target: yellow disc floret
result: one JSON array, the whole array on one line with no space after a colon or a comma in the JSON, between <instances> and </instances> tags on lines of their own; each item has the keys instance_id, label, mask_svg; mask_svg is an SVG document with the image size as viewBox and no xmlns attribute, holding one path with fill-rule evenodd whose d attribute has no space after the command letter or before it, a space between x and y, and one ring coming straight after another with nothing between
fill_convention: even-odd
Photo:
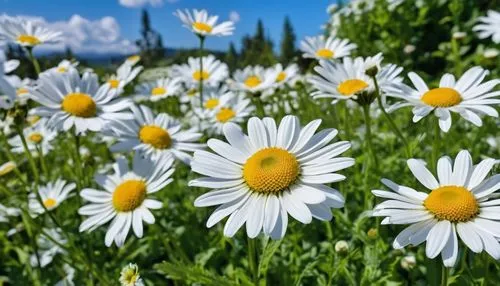
<instances>
[{"instance_id":1,"label":"yellow disc floret","mask_svg":"<svg viewBox=\"0 0 500 286\"><path fill-rule=\"evenodd\" d=\"M167 130L157 126L153 125L146 125L141 128L139 132L139 138L143 143L151 145L157 149L168 149L171 145L171 139L170 135Z\"/></svg>"},{"instance_id":2,"label":"yellow disc floret","mask_svg":"<svg viewBox=\"0 0 500 286\"><path fill-rule=\"evenodd\" d=\"M334 57L334 52L332 50L326 49L323 48L316 51L316 56L320 57L321 58L329 59Z\"/></svg>"},{"instance_id":3,"label":"yellow disc floret","mask_svg":"<svg viewBox=\"0 0 500 286\"><path fill-rule=\"evenodd\" d=\"M280 72L276 78L275 82L276 81L277 82L281 82L285 80L287 76L285 72Z\"/></svg>"},{"instance_id":4,"label":"yellow disc floret","mask_svg":"<svg viewBox=\"0 0 500 286\"><path fill-rule=\"evenodd\" d=\"M447 220L453 222L466 222L476 217L479 212L479 206L477 201L472 192L461 186L443 186L433 190L428 196L424 202L424 206L439 220Z\"/></svg>"},{"instance_id":5,"label":"yellow disc floret","mask_svg":"<svg viewBox=\"0 0 500 286\"><path fill-rule=\"evenodd\" d=\"M207 33L209 33L212 31L213 27L205 23L199 22L194 22L192 25L193 29Z\"/></svg>"},{"instance_id":6,"label":"yellow disc floret","mask_svg":"<svg viewBox=\"0 0 500 286\"><path fill-rule=\"evenodd\" d=\"M342 94L343 95L352 95L357 93L363 90L369 86L365 81L357 79L350 79L341 83L337 88L338 92Z\"/></svg>"},{"instance_id":7,"label":"yellow disc floret","mask_svg":"<svg viewBox=\"0 0 500 286\"><path fill-rule=\"evenodd\" d=\"M43 139L43 135L41 133L37 132L33 133L28 136L28 139L32 142L37 144L41 142Z\"/></svg>"},{"instance_id":8,"label":"yellow disc floret","mask_svg":"<svg viewBox=\"0 0 500 286\"><path fill-rule=\"evenodd\" d=\"M213 98L209 99L205 102L204 106L208 109L212 109L216 108L219 104L219 100L216 98Z\"/></svg>"},{"instance_id":9,"label":"yellow disc floret","mask_svg":"<svg viewBox=\"0 0 500 286\"><path fill-rule=\"evenodd\" d=\"M161 87L156 87L151 90L151 95L154 96L164 95L167 92L165 88Z\"/></svg>"},{"instance_id":10,"label":"yellow disc floret","mask_svg":"<svg viewBox=\"0 0 500 286\"><path fill-rule=\"evenodd\" d=\"M195 71L192 76L195 81L206 80L210 77L210 74L208 72L204 71L202 72L198 70L199 71Z\"/></svg>"},{"instance_id":11,"label":"yellow disc floret","mask_svg":"<svg viewBox=\"0 0 500 286\"><path fill-rule=\"evenodd\" d=\"M93 99L90 95L83 93L71 93L66 95L62 103L62 109L67 112L75 116L80 117L87 118L96 116L96 105Z\"/></svg>"},{"instance_id":12,"label":"yellow disc floret","mask_svg":"<svg viewBox=\"0 0 500 286\"><path fill-rule=\"evenodd\" d=\"M295 182L299 174L299 163L294 155L283 149L274 147L270 147L261 150L253 154L245 163L243 169L243 176L246 183L253 191L263 193L270 193L274 194L286 189Z\"/></svg>"},{"instance_id":13,"label":"yellow disc floret","mask_svg":"<svg viewBox=\"0 0 500 286\"><path fill-rule=\"evenodd\" d=\"M48 198L43 201L44 206L49 209L55 207L57 203L58 202L54 199L52 198Z\"/></svg>"},{"instance_id":14,"label":"yellow disc floret","mask_svg":"<svg viewBox=\"0 0 500 286\"><path fill-rule=\"evenodd\" d=\"M108 80L108 82L111 88L118 88L120 83L120 81L116 79L112 79Z\"/></svg>"},{"instance_id":15,"label":"yellow disc floret","mask_svg":"<svg viewBox=\"0 0 500 286\"><path fill-rule=\"evenodd\" d=\"M141 180L128 180L118 185L113 193L112 199L113 205L116 210L120 212L128 212L133 210L139 207L142 203L146 197L146 184Z\"/></svg>"},{"instance_id":16,"label":"yellow disc floret","mask_svg":"<svg viewBox=\"0 0 500 286\"><path fill-rule=\"evenodd\" d=\"M244 83L247 87L252 88L256 87L262 83L260 82L262 82L260 78L254 75L252 75L247 78Z\"/></svg>"},{"instance_id":17,"label":"yellow disc floret","mask_svg":"<svg viewBox=\"0 0 500 286\"><path fill-rule=\"evenodd\" d=\"M421 101L428 105L435 107L451 107L459 104L462 100L460 93L454 89L446 87L441 87L443 88L438 88L432 89L423 94Z\"/></svg>"},{"instance_id":18,"label":"yellow disc floret","mask_svg":"<svg viewBox=\"0 0 500 286\"><path fill-rule=\"evenodd\" d=\"M17 37L17 42L24 45L35 46L41 43L41 42L37 37L30 35L22 34Z\"/></svg>"},{"instance_id":19,"label":"yellow disc floret","mask_svg":"<svg viewBox=\"0 0 500 286\"><path fill-rule=\"evenodd\" d=\"M229 121L233 118L235 117L236 113L230 108L221 108L219 112L216 114L216 118L218 122L225 123Z\"/></svg>"}]
</instances>

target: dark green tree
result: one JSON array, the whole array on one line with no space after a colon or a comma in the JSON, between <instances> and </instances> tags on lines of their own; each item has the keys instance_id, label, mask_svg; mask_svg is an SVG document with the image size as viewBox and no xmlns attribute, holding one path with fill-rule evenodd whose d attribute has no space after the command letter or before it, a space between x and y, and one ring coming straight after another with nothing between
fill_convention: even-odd
<instances>
[{"instance_id":1,"label":"dark green tree","mask_svg":"<svg viewBox=\"0 0 500 286\"><path fill-rule=\"evenodd\" d=\"M228 51L225 56L225 61L231 71L235 70L237 68L238 60L238 55L237 53L234 45L231 41L229 47Z\"/></svg>"},{"instance_id":2,"label":"dark green tree","mask_svg":"<svg viewBox=\"0 0 500 286\"><path fill-rule=\"evenodd\" d=\"M290 20L288 16L286 16L284 22L283 31L280 50L280 59L283 64L287 64L291 62L296 55L296 50L295 46L296 36Z\"/></svg>"},{"instance_id":3,"label":"dark green tree","mask_svg":"<svg viewBox=\"0 0 500 286\"><path fill-rule=\"evenodd\" d=\"M152 27L150 19L149 14L146 9L143 9L141 19L141 34L142 38L136 41L136 45L139 47L142 60L144 65L151 65L161 59L164 55L165 51L161 35L156 31Z\"/></svg>"}]
</instances>

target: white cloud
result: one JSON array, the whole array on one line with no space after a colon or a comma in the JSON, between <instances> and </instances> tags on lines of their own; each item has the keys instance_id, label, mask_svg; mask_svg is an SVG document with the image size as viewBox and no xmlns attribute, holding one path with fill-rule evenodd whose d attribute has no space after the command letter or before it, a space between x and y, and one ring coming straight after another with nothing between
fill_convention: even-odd
<instances>
[{"instance_id":1,"label":"white cloud","mask_svg":"<svg viewBox=\"0 0 500 286\"><path fill-rule=\"evenodd\" d=\"M133 8L142 7L146 5L147 4L149 4L154 7L159 6L160 6L163 4L163 0L119 0L119 4L126 7ZM166 1L171 3L173 2L176 2L178 0L168 0Z\"/></svg>"},{"instance_id":2,"label":"white cloud","mask_svg":"<svg viewBox=\"0 0 500 286\"><path fill-rule=\"evenodd\" d=\"M36 48L40 51L64 51L67 46L76 54L89 53L102 54L111 53L130 54L138 51L134 43L122 37L120 31L120 27L115 18L108 16L92 21L75 14L67 21L47 22L43 17L21 16L23 18L28 19L48 28L55 31L61 31L63 34L61 43L50 45L44 45Z\"/></svg>"},{"instance_id":3,"label":"white cloud","mask_svg":"<svg viewBox=\"0 0 500 286\"><path fill-rule=\"evenodd\" d=\"M231 11L229 14L229 18L232 22L236 23L240 21L240 17L239 13L235 11Z\"/></svg>"}]
</instances>

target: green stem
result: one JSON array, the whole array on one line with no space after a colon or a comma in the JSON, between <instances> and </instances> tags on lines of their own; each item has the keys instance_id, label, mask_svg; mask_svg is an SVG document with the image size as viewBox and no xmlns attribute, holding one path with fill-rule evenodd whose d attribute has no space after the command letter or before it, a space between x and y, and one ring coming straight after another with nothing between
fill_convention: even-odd
<instances>
[{"instance_id":1,"label":"green stem","mask_svg":"<svg viewBox=\"0 0 500 286\"><path fill-rule=\"evenodd\" d=\"M258 268L256 246L257 239L254 239L248 238L248 261L254 284L254 285L258 285Z\"/></svg>"},{"instance_id":2,"label":"green stem","mask_svg":"<svg viewBox=\"0 0 500 286\"><path fill-rule=\"evenodd\" d=\"M253 94L251 94L249 95L252 101L252 102L256 108L257 116L261 118L265 117L265 110L264 110L262 102L260 97Z\"/></svg>"},{"instance_id":3,"label":"green stem","mask_svg":"<svg viewBox=\"0 0 500 286\"><path fill-rule=\"evenodd\" d=\"M41 70L38 61L34 55L33 53L33 49L34 48L30 47L28 48L27 49L29 58L33 65L36 73L38 76L41 72Z\"/></svg>"},{"instance_id":4,"label":"green stem","mask_svg":"<svg viewBox=\"0 0 500 286\"><path fill-rule=\"evenodd\" d=\"M433 145L432 154L431 160L432 162L432 169L433 167L435 171L436 170L439 153L440 145L440 133L439 120L440 119L436 118L436 122L434 125L434 131L433 142L432 147Z\"/></svg>"},{"instance_id":5,"label":"green stem","mask_svg":"<svg viewBox=\"0 0 500 286\"><path fill-rule=\"evenodd\" d=\"M443 265L442 267L441 280L441 286L447 286L448 284L448 268Z\"/></svg>"},{"instance_id":6,"label":"green stem","mask_svg":"<svg viewBox=\"0 0 500 286\"><path fill-rule=\"evenodd\" d=\"M3 132L0 132L0 139L4 142L5 146L5 149L4 149L8 159L12 162L15 162L15 159L9 148L9 145L5 136ZM25 187L28 187L26 182L22 174L17 167L13 170L21 182Z\"/></svg>"},{"instance_id":7,"label":"green stem","mask_svg":"<svg viewBox=\"0 0 500 286\"><path fill-rule=\"evenodd\" d=\"M204 107L203 102L204 104L203 97L203 54L205 37L203 36L199 36L200 42L199 54L200 72L199 88L200 100L200 106L202 110Z\"/></svg>"},{"instance_id":8,"label":"green stem","mask_svg":"<svg viewBox=\"0 0 500 286\"><path fill-rule=\"evenodd\" d=\"M22 129L20 126L16 126L17 133L18 133L22 142L22 144L24 148L25 153L27 157L34 176L36 186L37 186L38 189L39 181L39 175L37 167L33 157L28 147L27 142Z\"/></svg>"},{"instance_id":9,"label":"green stem","mask_svg":"<svg viewBox=\"0 0 500 286\"><path fill-rule=\"evenodd\" d=\"M368 105L363 105L364 118L365 122L366 132L366 136L365 140L367 141L367 145L370 153L372 157L372 162L375 167L378 166L378 162L373 146L372 139L371 124L370 109L369 111L370 106Z\"/></svg>"},{"instance_id":10,"label":"green stem","mask_svg":"<svg viewBox=\"0 0 500 286\"><path fill-rule=\"evenodd\" d=\"M42 148L43 147L39 144L37 144L37 149L43 173L45 175L45 179L48 180L50 180L49 172L46 164Z\"/></svg>"},{"instance_id":11,"label":"green stem","mask_svg":"<svg viewBox=\"0 0 500 286\"><path fill-rule=\"evenodd\" d=\"M344 109L344 127L346 134L346 140L348 140L352 139L352 135L350 121L352 120L350 117L349 108L347 105L347 99L344 103L343 107Z\"/></svg>"}]
</instances>

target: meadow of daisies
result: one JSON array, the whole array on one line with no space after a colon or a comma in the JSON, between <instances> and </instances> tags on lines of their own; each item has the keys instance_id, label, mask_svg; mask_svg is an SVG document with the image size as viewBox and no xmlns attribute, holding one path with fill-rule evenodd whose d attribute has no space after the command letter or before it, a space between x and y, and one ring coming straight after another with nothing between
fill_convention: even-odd
<instances>
[{"instance_id":1,"label":"meadow of daisies","mask_svg":"<svg viewBox=\"0 0 500 286\"><path fill-rule=\"evenodd\" d=\"M498 285L500 265L500 144L498 111L500 104L500 15L494 1L433 1L358 0L328 7L329 19L324 34L301 39L299 58L269 66L251 65L232 71L216 56L191 57L184 63L151 70L143 66L139 54L126 58L112 74L102 74L69 58L52 67L42 68L33 52L39 46L59 42L64 35L17 16L0 16L0 42L21 49L26 55L21 61L0 56L0 285ZM192 36L199 39L200 51L212 37L231 37L236 25L204 10L179 10L173 14ZM16 70L20 64L31 65L36 75L30 79ZM294 63L308 60L309 69Z\"/></svg>"}]
</instances>

